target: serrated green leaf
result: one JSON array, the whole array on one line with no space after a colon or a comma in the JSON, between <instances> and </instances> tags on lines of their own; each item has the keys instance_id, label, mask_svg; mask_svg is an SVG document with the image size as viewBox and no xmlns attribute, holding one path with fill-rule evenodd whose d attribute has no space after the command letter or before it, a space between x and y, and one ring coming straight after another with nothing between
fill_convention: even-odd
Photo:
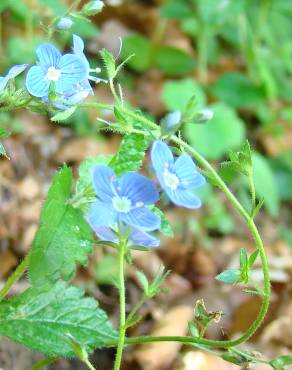
<instances>
[{"instance_id":1,"label":"serrated green leaf","mask_svg":"<svg viewBox=\"0 0 292 370\"><path fill-rule=\"evenodd\" d=\"M48 193L47 199L41 211L40 226L34 239L32 247L32 251L28 270L29 274L30 280L34 286L39 286L53 283L62 276L66 280L72 277L75 272L77 261L84 265L87 263L88 254L91 252L93 242L91 229L85 220L80 210L73 208L69 201L71 195L72 177L72 170L65 166L55 175L51 188Z\"/></svg>"},{"instance_id":2,"label":"serrated green leaf","mask_svg":"<svg viewBox=\"0 0 292 370\"><path fill-rule=\"evenodd\" d=\"M67 285L63 282L59 282L49 290L45 291L34 288L30 288L23 293L9 300L5 301L0 304L0 333L5 336L32 349L43 353L51 357L74 357L74 352L68 338L68 334L72 337L89 352L93 351L97 347L102 347L106 342L117 339L117 333L112 327L104 311L98 307L97 303L93 298L84 298L84 293L81 289Z\"/></svg>"},{"instance_id":3,"label":"serrated green leaf","mask_svg":"<svg viewBox=\"0 0 292 370\"><path fill-rule=\"evenodd\" d=\"M73 106L66 110L59 112L52 117L51 120L51 121L55 122L59 122L63 121L67 119L71 116L73 115L77 108L77 106Z\"/></svg>"},{"instance_id":4,"label":"serrated green leaf","mask_svg":"<svg viewBox=\"0 0 292 370\"><path fill-rule=\"evenodd\" d=\"M109 166L113 168L118 177L119 176L128 171L137 171L141 166L145 156L145 153L148 147L148 142L143 135L135 134L129 134L124 136L121 143L118 151L109 163Z\"/></svg>"},{"instance_id":5,"label":"serrated green leaf","mask_svg":"<svg viewBox=\"0 0 292 370\"><path fill-rule=\"evenodd\" d=\"M241 275L241 271L237 269L230 269L222 272L216 276L216 280L220 281L227 284L235 284L240 281L239 280Z\"/></svg>"},{"instance_id":6,"label":"serrated green leaf","mask_svg":"<svg viewBox=\"0 0 292 370\"><path fill-rule=\"evenodd\" d=\"M104 49L103 48L100 52L101 55L105 65L107 71L108 77L111 80L115 78L116 74L116 70L115 61L113 56L108 50Z\"/></svg>"}]
</instances>

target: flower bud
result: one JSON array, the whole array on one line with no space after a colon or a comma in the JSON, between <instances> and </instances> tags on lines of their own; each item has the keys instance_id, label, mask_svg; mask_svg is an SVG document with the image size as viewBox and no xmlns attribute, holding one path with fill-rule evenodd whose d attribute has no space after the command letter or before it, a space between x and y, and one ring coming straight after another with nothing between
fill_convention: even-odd
<instances>
[{"instance_id":1,"label":"flower bud","mask_svg":"<svg viewBox=\"0 0 292 370\"><path fill-rule=\"evenodd\" d=\"M60 30L66 30L70 29L73 24L73 22L70 18L64 17L62 17L58 23L57 22L56 28Z\"/></svg>"},{"instance_id":2,"label":"flower bud","mask_svg":"<svg viewBox=\"0 0 292 370\"><path fill-rule=\"evenodd\" d=\"M197 113L195 117L195 122L198 123L205 123L213 118L213 112L209 109L204 109L198 112Z\"/></svg>"},{"instance_id":3,"label":"flower bud","mask_svg":"<svg viewBox=\"0 0 292 370\"><path fill-rule=\"evenodd\" d=\"M162 121L161 125L162 129L162 134L165 135L169 135L175 133L179 128L181 124L181 121L182 115L180 111L176 111L166 115Z\"/></svg>"},{"instance_id":4,"label":"flower bud","mask_svg":"<svg viewBox=\"0 0 292 370\"><path fill-rule=\"evenodd\" d=\"M96 1L91 1L83 6L82 11L83 14L87 16L92 16L97 14L103 10L104 5L103 1L99 1L100 0Z\"/></svg>"}]
</instances>

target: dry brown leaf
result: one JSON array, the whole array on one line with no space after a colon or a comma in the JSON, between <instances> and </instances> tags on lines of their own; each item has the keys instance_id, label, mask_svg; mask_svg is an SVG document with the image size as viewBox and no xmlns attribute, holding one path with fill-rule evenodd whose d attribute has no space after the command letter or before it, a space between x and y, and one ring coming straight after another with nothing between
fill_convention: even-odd
<instances>
[{"instance_id":1,"label":"dry brown leaf","mask_svg":"<svg viewBox=\"0 0 292 370\"><path fill-rule=\"evenodd\" d=\"M271 341L274 341L285 346L290 347L292 346L292 315L288 316L284 316L280 317L269 324L265 329L263 333L261 338L264 343L267 343Z\"/></svg>"},{"instance_id":2,"label":"dry brown leaf","mask_svg":"<svg viewBox=\"0 0 292 370\"><path fill-rule=\"evenodd\" d=\"M180 349L182 343L172 342L161 342L157 343L142 344L134 353L134 357L143 370L161 370L166 369L171 365ZM150 335L155 336L182 335L186 335L188 326L188 322L193 318L193 307L185 306L177 306L169 310L165 315L161 321L157 322L154 329Z\"/></svg>"},{"instance_id":3,"label":"dry brown leaf","mask_svg":"<svg viewBox=\"0 0 292 370\"><path fill-rule=\"evenodd\" d=\"M2 278L6 276L11 270L11 269L17 265L17 259L15 255L9 250L6 251L1 253L0 264L0 277Z\"/></svg>"},{"instance_id":4,"label":"dry brown leaf","mask_svg":"<svg viewBox=\"0 0 292 370\"><path fill-rule=\"evenodd\" d=\"M183 366L173 370L239 370L240 368L236 365L229 363L214 355L206 353L199 351L190 351L185 354L182 359Z\"/></svg>"}]
</instances>

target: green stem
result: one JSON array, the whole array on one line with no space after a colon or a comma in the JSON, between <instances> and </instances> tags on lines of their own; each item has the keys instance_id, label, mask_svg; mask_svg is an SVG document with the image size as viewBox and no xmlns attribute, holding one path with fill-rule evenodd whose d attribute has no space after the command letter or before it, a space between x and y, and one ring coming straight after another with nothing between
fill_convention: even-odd
<instances>
[{"instance_id":1,"label":"green stem","mask_svg":"<svg viewBox=\"0 0 292 370\"><path fill-rule=\"evenodd\" d=\"M8 279L7 281L0 291L0 302L3 300L10 290L13 285L14 285L16 281L18 281L25 271L28 265L30 257L30 254L28 254L24 259L17 267L15 271L13 273Z\"/></svg>"},{"instance_id":2,"label":"green stem","mask_svg":"<svg viewBox=\"0 0 292 370\"><path fill-rule=\"evenodd\" d=\"M102 110L105 109L109 110L113 110L113 106L109 104L107 104L96 102L87 102L89 103L85 103L79 104L80 109L81 108Z\"/></svg>"},{"instance_id":3,"label":"green stem","mask_svg":"<svg viewBox=\"0 0 292 370\"><path fill-rule=\"evenodd\" d=\"M125 240L121 237L120 237L119 260L119 285L120 307L120 314L119 333L119 337L118 341L116 357L114 366L114 370L119 370L121 365L123 349L124 345L126 330L126 323L125 292L125 279L124 275L125 253L125 246L126 248Z\"/></svg>"},{"instance_id":4,"label":"green stem","mask_svg":"<svg viewBox=\"0 0 292 370\"><path fill-rule=\"evenodd\" d=\"M256 205L256 194L255 185L253 177L253 174L252 174L248 176L249 186L250 184L250 189L252 200L252 213L254 209L255 209Z\"/></svg>"},{"instance_id":5,"label":"green stem","mask_svg":"<svg viewBox=\"0 0 292 370\"><path fill-rule=\"evenodd\" d=\"M136 304L128 316L125 324L126 328L130 327L131 321L134 317L143 304L146 302L147 299L148 298L143 295L142 297Z\"/></svg>"},{"instance_id":6,"label":"green stem","mask_svg":"<svg viewBox=\"0 0 292 370\"><path fill-rule=\"evenodd\" d=\"M95 370L94 366L90 363L89 359L88 358L82 361L87 365L87 367L91 370Z\"/></svg>"},{"instance_id":7,"label":"green stem","mask_svg":"<svg viewBox=\"0 0 292 370\"><path fill-rule=\"evenodd\" d=\"M54 363L57 359L55 358L46 358L37 363L32 367L31 366L30 370L38 370L42 369L47 365Z\"/></svg>"}]
</instances>

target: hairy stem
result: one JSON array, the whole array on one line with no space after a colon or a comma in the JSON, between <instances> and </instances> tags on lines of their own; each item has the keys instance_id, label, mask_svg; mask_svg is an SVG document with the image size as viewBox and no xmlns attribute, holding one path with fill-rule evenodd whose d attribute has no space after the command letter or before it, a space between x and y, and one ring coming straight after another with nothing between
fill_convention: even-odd
<instances>
[{"instance_id":1,"label":"hairy stem","mask_svg":"<svg viewBox=\"0 0 292 370\"><path fill-rule=\"evenodd\" d=\"M0 302L3 300L10 290L13 285L18 281L25 271L28 265L30 257L30 254L27 254L27 255L22 262L18 265L16 269L11 276L10 276L5 284L0 291Z\"/></svg>"},{"instance_id":2,"label":"hairy stem","mask_svg":"<svg viewBox=\"0 0 292 370\"><path fill-rule=\"evenodd\" d=\"M123 349L125 340L126 328L126 323L125 292L125 279L124 275L125 255L125 241L121 236L120 240L119 257L119 285L120 307L120 313L119 334L116 357L114 366L114 370L119 370L121 365Z\"/></svg>"}]
</instances>

